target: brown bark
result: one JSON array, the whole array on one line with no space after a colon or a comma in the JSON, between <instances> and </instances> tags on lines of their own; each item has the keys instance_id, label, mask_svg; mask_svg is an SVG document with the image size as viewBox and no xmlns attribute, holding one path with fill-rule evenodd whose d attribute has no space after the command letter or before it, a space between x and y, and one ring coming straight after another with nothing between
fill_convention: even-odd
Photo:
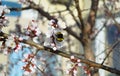
<instances>
[{"instance_id":1,"label":"brown bark","mask_svg":"<svg viewBox=\"0 0 120 76\"><path fill-rule=\"evenodd\" d=\"M87 22L84 27L83 32L82 30L83 34L83 40L82 41L84 50L85 58L87 59L95 62L95 56L93 55L95 55L92 48L93 47L92 42L92 38L91 40L90 36L92 33L93 28L95 24L95 20L97 12L99 0L91 0L91 2L92 2L90 11ZM92 76L99 76L98 71L98 69L94 68L89 68L89 65L88 68L90 71Z\"/></svg>"},{"instance_id":2,"label":"brown bark","mask_svg":"<svg viewBox=\"0 0 120 76\"><path fill-rule=\"evenodd\" d=\"M92 41L88 36L87 34L85 37L84 35L85 38L83 42L84 44L83 48L84 46L84 52L85 58L91 61L94 61L95 63L95 58L94 53L92 48L93 44L92 46ZM88 65L88 69L90 70L92 76L99 76L98 71L98 69L96 67L92 68Z\"/></svg>"}]
</instances>

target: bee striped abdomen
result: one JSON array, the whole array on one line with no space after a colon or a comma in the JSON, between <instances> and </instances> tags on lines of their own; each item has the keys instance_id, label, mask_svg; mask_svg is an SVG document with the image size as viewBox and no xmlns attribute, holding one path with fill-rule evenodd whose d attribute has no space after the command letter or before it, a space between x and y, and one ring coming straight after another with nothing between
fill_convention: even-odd
<instances>
[{"instance_id":1,"label":"bee striped abdomen","mask_svg":"<svg viewBox=\"0 0 120 76\"><path fill-rule=\"evenodd\" d=\"M63 35L61 32L57 32L56 36L56 40L59 42L62 42L64 40Z\"/></svg>"}]
</instances>

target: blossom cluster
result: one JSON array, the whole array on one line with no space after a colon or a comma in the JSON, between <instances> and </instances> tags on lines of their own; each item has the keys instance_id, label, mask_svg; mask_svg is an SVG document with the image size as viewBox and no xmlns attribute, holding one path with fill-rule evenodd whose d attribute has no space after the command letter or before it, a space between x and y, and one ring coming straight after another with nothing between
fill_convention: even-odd
<instances>
[{"instance_id":1,"label":"blossom cluster","mask_svg":"<svg viewBox=\"0 0 120 76\"><path fill-rule=\"evenodd\" d=\"M5 54L9 54L9 55L13 53L16 53L14 54L21 52L19 51L23 51L24 47L30 48L28 47L30 46L25 46L27 45L20 43L23 41L21 40L28 39L35 41L33 42L40 43L37 40L41 34L41 32L39 28L38 24L36 20L32 20L29 24L24 30L24 36L23 34L18 36L16 34L12 34L6 38L5 37L5 42L4 40L2 47L3 45L3 50ZM62 32L61 32L62 30L57 22L58 22L57 19L54 19L50 20L49 24L48 24L50 28L49 30L48 28L49 33L46 34L46 40L44 42L44 46L48 46L49 47L54 49L52 50L57 50L62 48L63 40L64 40ZM35 55L33 53L32 51L32 53L29 53L25 54L27 55L21 54L24 55L23 60L22 60L25 64L22 68L25 72L26 74L30 73L34 73L35 71L35 67L36 69L35 64L36 66ZM0 27L7 26L8 21L9 22L5 16L4 16L5 14L10 12L10 10L5 6L0 6L1 10L0 11ZM25 0L19 0L24 3L25 2L27 1ZM34 49L32 46L31 49Z\"/></svg>"},{"instance_id":2,"label":"blossom cluster","mask_svg":"<svg viewBox=\"0 0 120 76\"><path fill-rule=\"evenodd\" d=\"M25 30L26 30L26 35L30 36L32 38L40 35L41 33L41 32L39 28L36 20L32 20Z\"/></svg>"},{"instance_id":3,"label":"blossom cluster","mask_svg":"<svg viewBox=\"0 0 120 76\"><path fill-rule=\"evenodd\" d=\"M26 54L24 55L25 59L23 59L23 62L27 63L21 68L26 72L24 74L34 73L35 71L35 61L36 63L34 54Z\"/></svg>"},{"instance_id":4,"label":"blossom cluster","mask_svg":"<svg viewBox=\"0 0 120 76\"><path fill-rule=\"evenodd\" d=\"M13 35L9 36L8 39L6 39L5 44L6 45L2 45L6 48L4 48L4 53L7 54L11 52L11 50L15 50L13 51L18 52L22 47L19 42L21 40L17 39L17 36Z\"/></svg>"},{"instance_id":5,"label":"blossom cluster","mask_svg":"<svg viewBox=\"0 0 120 76\"><path fill-rule=\"evenodd\" d=\"M9 22L7 17L5 17L5 14L10 13L10 10L4 5L5 6L0 6L0 30L3 26L7 26Z\"/></svg>"},{"instance_id":6,"label":"blossom cluster","mask_svg":"<svg viewBox=\"0 0 120 76\"><path fill-rule=\"evenodd\" d=\"M78 67L79 67L83 69L85 74L88 74L86 75L91 76L90 72L86 66L82 66L81 61L80 59L75 58L75 56L71 56L70 59L73 63L72 67L68 70L67 71L67 72L65 73L70 74L73 76L77 76L78 69L77 71Z\"/></svg>"}]
</instances>

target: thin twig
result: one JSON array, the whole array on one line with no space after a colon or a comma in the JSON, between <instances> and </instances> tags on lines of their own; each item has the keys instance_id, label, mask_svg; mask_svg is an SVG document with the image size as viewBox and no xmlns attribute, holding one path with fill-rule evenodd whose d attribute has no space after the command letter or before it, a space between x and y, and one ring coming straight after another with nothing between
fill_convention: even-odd
<instances>
[{"instance_id":1,"label":"thin twig","mask_svg":"<svg viewBox=\"0 0 120 76\"><path fill-rule=\"evenodd\" d=\"M115 47L119 44L120 40L119 40L115 42L109 49L108 53L101 64L102 65L103 65L105 61L108 57Z\"/></svg>"},{"instance_id":2,"label":"thin twig","mask_svg":"<svg viewBox=\"0 0 120 76\"><path fill-rule=\"evenodd\" d=\"M42 76L47 76L43 70L41 70L36 64L36 68L44 75Z\"/></svg>"},{"instance_id":3,"label":"thin twig","mask_svg":"<svg viewBox=\"0 0 120 76\"><path fill-rule=\"evenodd\" d=\"M14 7L10 8L9 7L10 11L19 11L31 9L29 6L28 7L18 8L12 8Z\"/></svg>"},{"instance_id":4,"label":"thin twig","mask_svg":"<svg viewBox=\"0 0 120 76\"><path fill-rule=\"evenodd\" d=\"M71 10L70 9L69 7L68 10L76 23L79 28L80 29L81 29L81 25L80 24L77 20L75 16Z\"/></svg>"},{"instance_id":5,"label":"thin twig","mask_svg":"<svg viewBox=\"0 0 120 76\"><path fill-rule=\"evenodd\" d=\"M65 9L63 10L56 11L52 12L48 12L51 14L60 13L68 11Z\"/></svg>"},{"instance_id":6,"label":"thin twig","mask_svg":"<svg viewBox=\"0 0 120 76\"><path fill-rule=\"evenodd\" d=\"M106 10L105 10L107 14L110 18L113 18L111 19L115 22L115 26L117 26L119 31L120 31L120 24L116 21L115 17L112 13L112 11L111 13L105 2L105 0L103 0L103 4Z\"/></svg>"},{"instance_id":7,"label":"thin twig","mask_svg":"<svg viewBox=\"0 0 120 76\"><path fill-rule=\"evenodd\" d=\"M82 29L81 30L85 29L84 28L84 22L82 16L81 10L79 4L79 0L74 0L76 5L76 8L78 13L79 21L80 19Z\"/></svg>"},{"instance_id":8,"label":"thin twig","mask_svg":"<svg viewBox=\"0 0 120 76\"><path fill-rule=\"evenodd\" d=\"M105 22L101 28L100 28L92 39L93 41L103 29L105 26L106 28L107 21L109 20L105 21Z\"/></svg>"}]
</instances>

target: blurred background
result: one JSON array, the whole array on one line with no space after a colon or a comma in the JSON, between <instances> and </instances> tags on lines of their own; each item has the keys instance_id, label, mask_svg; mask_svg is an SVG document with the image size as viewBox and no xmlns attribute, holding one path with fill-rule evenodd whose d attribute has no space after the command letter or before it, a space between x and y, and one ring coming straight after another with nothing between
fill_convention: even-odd
<instances>
[{"instance_id":1,"label":"blurred background","mask_svg":"<svg viewBox=\"0 0 120 76\"><path fill-rule=\"evenodd\" d=\"M79 22L77 17L77 13L74 2L73 0L34 0L32 1L42 9L47 12L51 15L55 17L59 20L59 25L64 28L65 27L72 27L72 31L73 31L78 35L79 35L81 31L79 29L77 25L79 25ZM96 61L96 62L101 63L107 54L106 48L107 48L113 44L119 36L118 30L114 25L114 23L110 19L107 23L107 25L111 25L106 27L108 28L103 27L104 25L105 20L106 18L104 12L103 1L101 0L99 2L99 9L98 11L95 26L96 24L95 28L99 28L97 29L103 28L97 36L93 44L96 47L93 47L95 51ZM30 75L23 75L26 76L70 76L72 75L68 75L66 72L69 68L73 66L73 64L66 58L56 55L49 53L45 53L47 52L40 51L37 56L38 61L36 62L39 69L42 69L41 71L39 70L35 73ZM8 33L12 32L16 32L17 29L21 29L22 33L23 32L25 27L28 26L31 20L36 20L38 21L38 25L42 33L43 34L47 33L49 20L38 12L37 10L33 9L26 9L28 10L16 11L11 11L11 13L6 15L8 17L9 21L8 27L4 27L2 30L3 32ZM19 62L20 60L18 59L22 56L21 55L20 53L18 57L18 54L16 53L11 53L9 56L4 54L5 53L0 53L0 76L22 76L23 72L24 71L22 71L18 69L23 63ZM63 30L64 37L65 39L63 45L65 46L64 49L66 50L61 50L68 52L72 54L73 52L81 56L84 56L84 52L80 42L75 38L65 31ZM119 57L120 57L119 52L119 45L114 49L117 50L118 50L111 53L105 62L105 65L111 66L115 68L120 69L120 65L119 67L120 62ZM28 6L30 4L28 3L23 4L18 0L1 0L1 5L5 5L11 8L23 8ZM88 15L91 3L91 1L89 0L79 0L81 11L82 9L82 17L86 20ZM117 76L113 74L100 69L99 71L100 75L101 76ZM79 70L76 76L86 76L83 69L82 70L81 67L77 69ZM119 21L119 11L114 9L113 9L112 13L116 14L116 20ZM108 0L107 4L109 7L110 10L112 8L111 3L113 3ZM119 8L120 2L116 2L116 8ZM31 51L31 48L26 48L23 50ZM20 25L20 28L16 28L19 27L16 25ZM42 62L38 60L43 60L43 62ZM16 64L16 62L18 63L20 64ZM33 48L32 51L34 50Z\"/></svg>"}]
</instances>

